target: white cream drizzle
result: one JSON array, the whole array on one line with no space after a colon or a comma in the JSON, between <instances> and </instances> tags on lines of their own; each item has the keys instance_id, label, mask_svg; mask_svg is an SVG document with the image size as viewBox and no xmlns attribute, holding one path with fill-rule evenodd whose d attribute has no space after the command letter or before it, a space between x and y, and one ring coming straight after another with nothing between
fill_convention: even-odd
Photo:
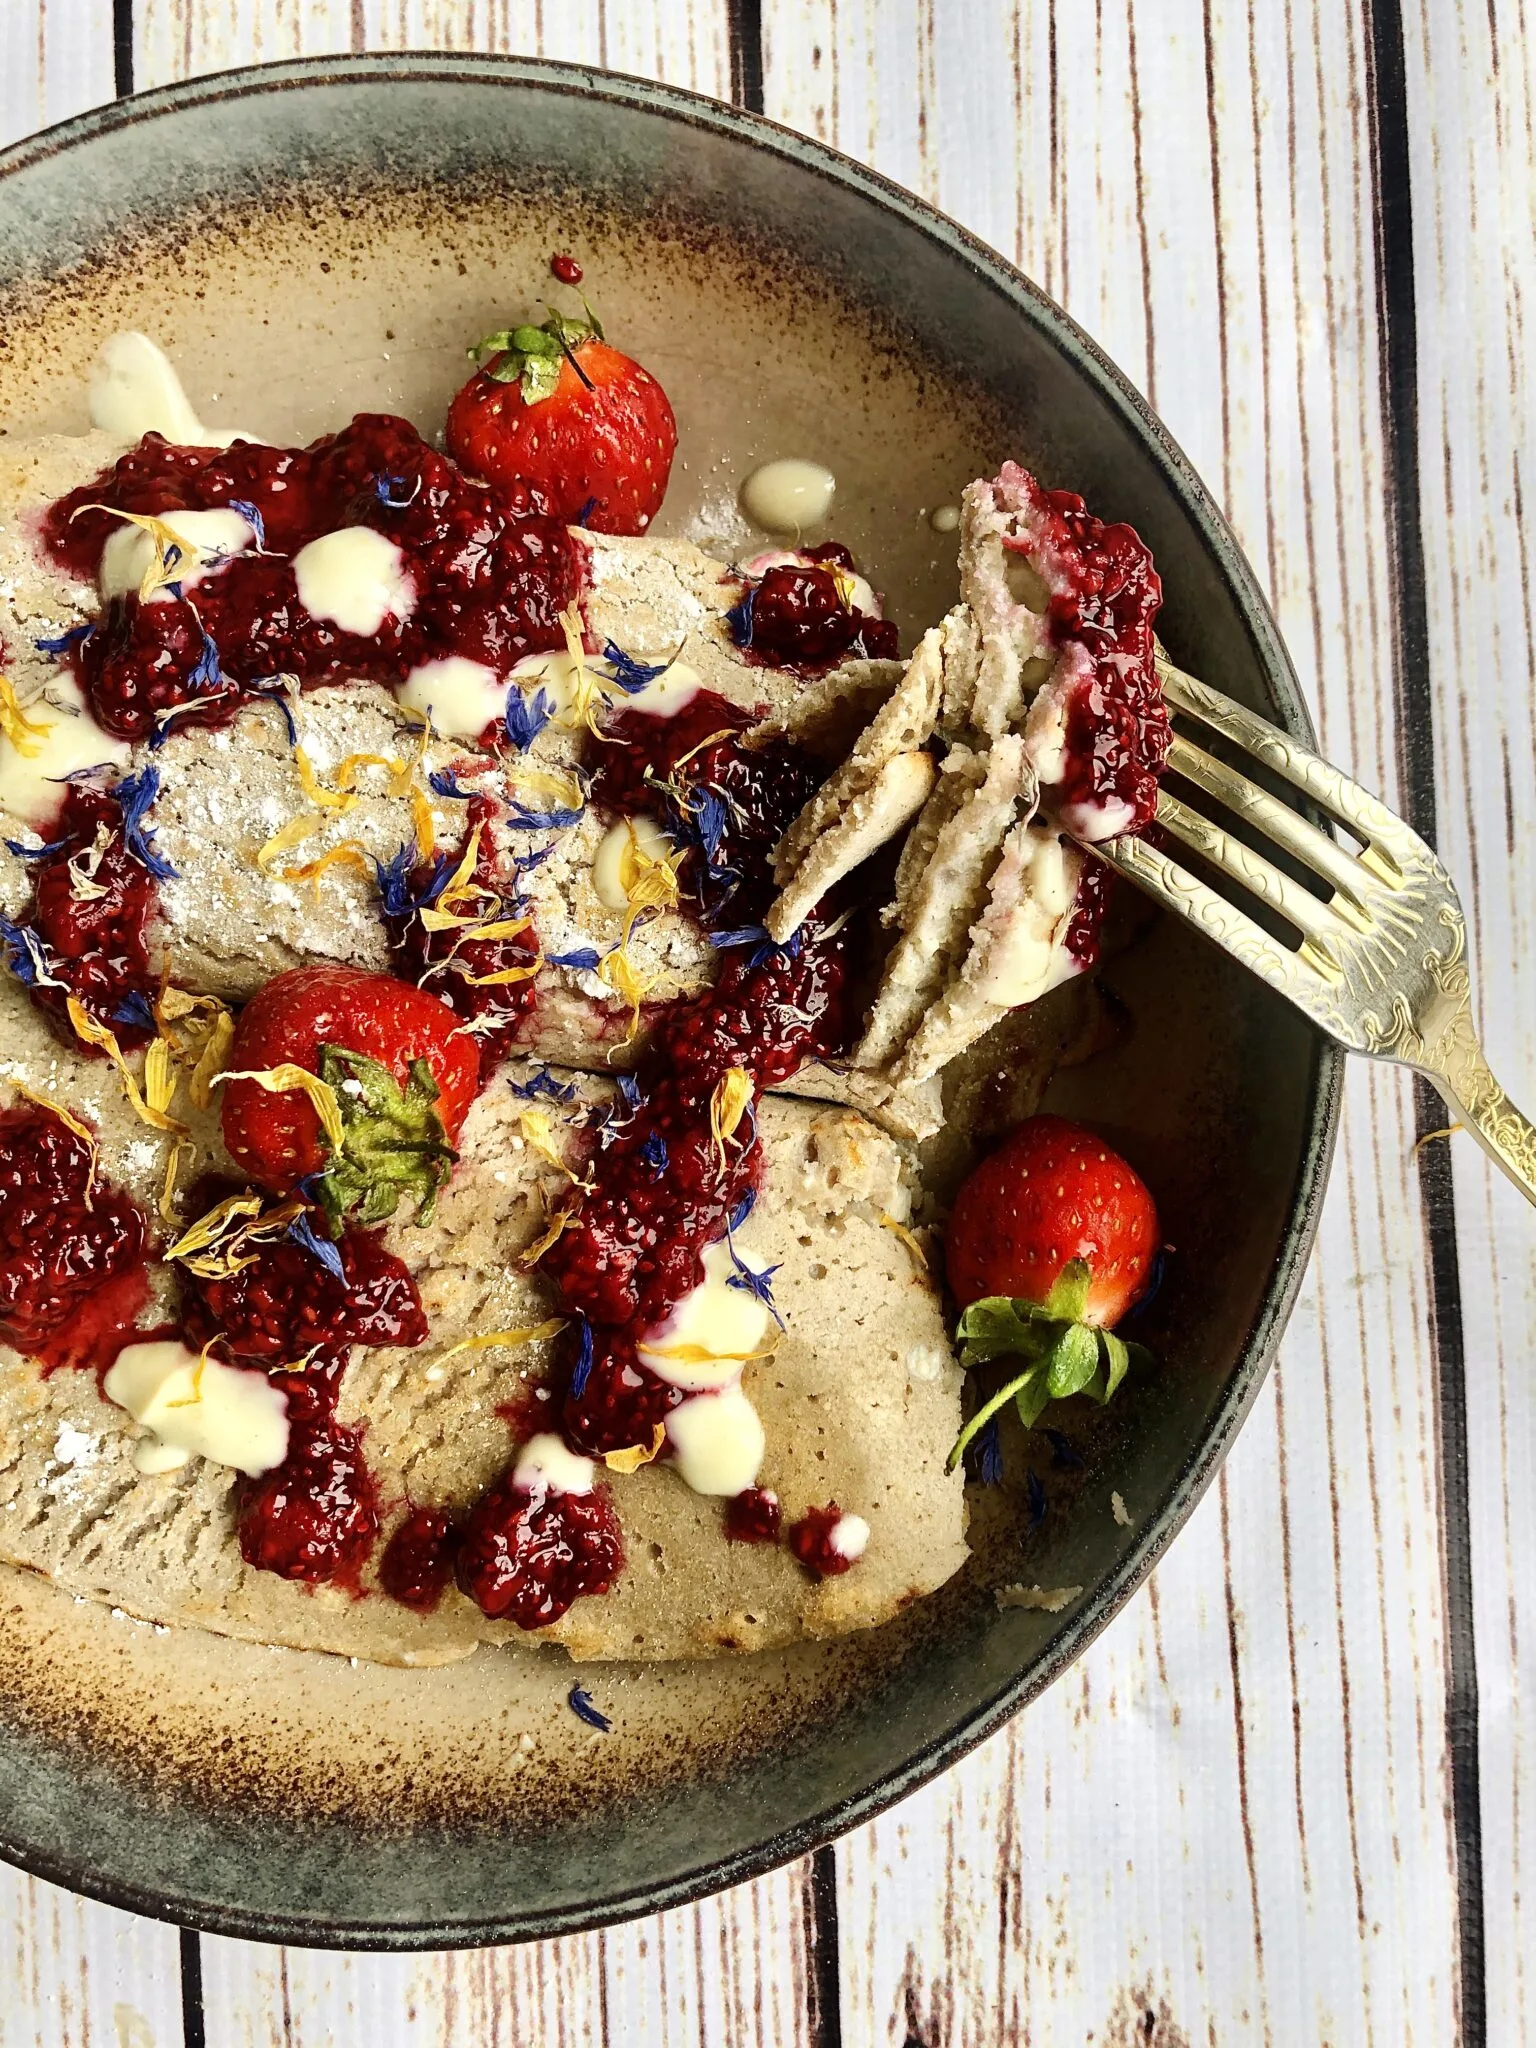
<instances>
[{"instance_id":1,"label":"white cream drizzle","mask_svg":"<svg viewBox=\"0 0 1536 2048\"><path fill-rule=\"evenodd\" d=\"M761 1418L739 1385L733 1384L718 1392L695 1395L672 1410L667 1419L667 1434L677 1472L697 1494L729 1498L756 1484L767 1444Z\"/></svg>"},{"instance_id":2,"label":"white cream drizzle","mask_svg":"<svg viewBox=\"0 0 1536 2048\"><path fill-rule=\"evenodd\" d=\"M767 462L754 469L741 485L740 502L749 520L768 533L797 534L826 521L836 492L836 475L821 463L806 458L782 457Z\"/></svg>"},{"instance_id":3,"label":"white cream drizzle","mask_svg":"<svg viewBox=\"0 0 1536 2048\"><path fill-rule=\"evenodd\" d=\"M197 1455L255 1477L279 1465L286 1454L289 1434L286 1396L260 1372L231 1367L211 1356L203 1358L176 1340L146 1342L125 1347L105 1377L102 1387L108 1399L125 1409L149 1433L136 1447L133 1460L140 1471L168 1471Z\"/></svg>"},{"instance_id":4,"label":"white cream drizzle","mask_svg":"<svg viewBox=\"0 0 1536 2048\"><path fill-rule=\"evenodd\" d=\"M299 600L314 619L337 625L343 631L366 639L377 634L389 615L404 623L414 611L417 595L401 549L385 536L368 527L350 526L328 533L306 544L292 559Z\"/></svg>"},{"instance_id":5,"label":"white cream drizzle","mask_svg":"<svg viewBox=\"0 0 1536 2048\"><path fill-rule=\"evenodd\" d=\"M64 777L97 764L116 769L126 768L132 751L125 741L108 736L90 714L82 691L73 677L61 670L38 696L22 707L29 722L44 729L29 736L25 744L38 751L24 754L9 738L0 737L0 809L33 827L45 825L59 809L65 793Z\"/></svg>"},{"instance_id":6,"label":"white cream drizzle","mask_svg":"<svg viewBox=\"0 0 1536 2048\"><path fill-rule=\"evenodd\" d=\"M447 738L476 739L489 723L501 721L505 714L508 685L492 668L467 657L454 655L436 659L415 667L398 690L399 703L430 718L433 729Z\"/></svg>"},{"instance_id":7,"label":"white cream drizzle","mask_svg":"<svg viewBox=\"0 0 1536 2048\"><path fill-rule=\"evenodd\" d=\"M532 1493L586 1495L593 1491L595 1472L593 1461L570 1450L559 1436L552 1433L541 1433L528 1440L519 1451L512 1473L512 1486Z\"/></svg>"},{"instance_id":8,"label":"white cream drizzle","mask_svg":"<svg viewBox=\"0 0 1536 2048\"><path fill-rule=\"evenodd\" d=\"M260 438L242 430L207 427L195 413L180 378L164 351L140 331L121 331L103 343L90 372L88 392L90 419L95 427L126 443L136 442L149 432L158 432L175 445L224 448L237 439L256 441Z\"/></svg>"}]
</instances>

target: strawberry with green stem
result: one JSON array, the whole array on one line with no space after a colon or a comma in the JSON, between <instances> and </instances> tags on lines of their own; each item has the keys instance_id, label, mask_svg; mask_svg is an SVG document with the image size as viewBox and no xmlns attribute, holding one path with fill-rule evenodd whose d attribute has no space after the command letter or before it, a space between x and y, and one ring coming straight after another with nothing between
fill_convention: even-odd
<instances>
[{"instance_id":1,"label":"strawberry with green stem","mask_svg":"<svg viewBox=\"0 0 1536 2048\"><path fill-rule=\"evenodd\" d=\"M967 1422L949 1457L950 1470L992 1417L1012 1402L1025 1428L1032 1428L1049 1402L1082 1392L1103 1404L1111 1398L1138 1349L1114 1335L1113 1327L1147 1290L1162 1236L1153 1197L1134 1170L1096 1135L1057 1116L1031 1118L972 1172L956 1198L945 1242L949 1284L962 1310L957 1330L963 1366L1016 1359L1018 1368Z\"/></svg>"},{"instance_id":2,"label":"strawberry with green stem","mask_svg":"<svg viewBox=\"0 0 1536 2048\"><path fill-rule=\"evenodd\" d=\"M600 322L583 299L585 318L578 320L554 310L542 325L526 324L485 337L470 353L478 368L449 406L446 433L448 451L462 467L498 487L522 481L540 491L551 515L609 534L644 534L663 502L677 441L676 421L664 390L651 373L607 342Z\"/></svg>"},{"instance_id":3,"label":"strawberry with green stem","mask_svg":"<svg viewBox=\"0 0 1536 2048\"><path fill-rule=\"evenodd\" d=\"M419 1220L426 1222L456 1159L454 1142L479 1085L479 1053L450 1008L430 992L388 975L323 964L276 975L248 1004L237 1021L221 1110L225 1144L254 1182L280 1196L301 1190L318 1204L338 1237L344 1218L371 1225L389 1219L402 1198L416 1201Z\"/></svg>"}]
</instances>

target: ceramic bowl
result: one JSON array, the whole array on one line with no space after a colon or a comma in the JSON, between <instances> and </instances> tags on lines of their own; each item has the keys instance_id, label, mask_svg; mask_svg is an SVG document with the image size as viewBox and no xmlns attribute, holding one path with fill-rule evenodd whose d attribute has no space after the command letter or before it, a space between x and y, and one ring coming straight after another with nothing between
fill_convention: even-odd
<instances>
[{"instance_id":1,"label":"ceramic bowl","mask_svg":"<svg viewBox=\"0 0 1536 2048\"><path fill-rule=\"evenodd\" d=\"M144 1626L14 1572L0 1574L0 1853L46 1877L121 1905L228 1932L314 1944L438 1946L550 1934L675 1904L804 1852L938 1773L1046 1686L1115 1613L1180 1526L1230 1444L1270 1360L1309 1251L1335 1123L1337 1060L1261 989L1180 932L1157 923L1105 973L1128 1022L1114 1050L1064 1076L1053 1099L1090 1115L1154 1182L1177 1256L1143 1333L1162 1359L1093 1424L1086 1467L1057 1483L1039 1529L1005 1496L983 1505L974 1565L895 1629L791 1655L587 1673L620 1724L603 1737L567 1711L564 1656L481 1656L445 1671L388 1671ZM1307 739L1310 729L1271 617L1229 530L1169 435L1083 333L1002 259L913 198L816 144L750 116L658 86L533 61L429 56L316 61L204 80L100 110L0 157L0 432L83 428L82 369L105 334L131 324L168 346L205 412L285 439L315 435L360 408L403 410L430 430L464 371L464 345L538 299L552 249L576 254L612 331L663 378L681 421L680 460L661 531L731 531L738 480L768 455L813 453L838 474L837 523L910 635L953 601L954 552L926 516L1009 454L1138 527L1154 549L1167 594L1161 630L1175 658ZM997 1584L1081 1588L1058 1613L998 1608ZM1130 1528L1108 1511L1114 1491L1135 1507Z\"/></svg>"}]
</instances>

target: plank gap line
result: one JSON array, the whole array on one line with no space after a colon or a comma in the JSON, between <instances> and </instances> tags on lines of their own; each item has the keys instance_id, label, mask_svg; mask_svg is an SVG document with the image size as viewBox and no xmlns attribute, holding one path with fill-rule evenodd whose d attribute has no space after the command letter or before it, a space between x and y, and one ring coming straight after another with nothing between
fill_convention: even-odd
<instances>
[{"instance_id":1,"label":"plank gap line","mask_svg":"<svg viewBox=\"0 0 1536 2048\"><path fill-rule=\"evenodd\" d=\"M1391 602L1402 813L1432 846L1437 828L1436 761L1418 450L1418 343L1404 27L1399 0L1368 0L1368 93L1389 537L1388 573ZM1431 1333L1436 1379L1442 1553L1446 1592L1446 1711L1458 1924L1458 2036L1465 2048L1481 2048L1487 2038L1476 1651L1474 1623L1465 1352L1454 1198L1448 1154L1420 1143L1416 1163L1429 1257ZM1427 1081L1415 1079L1415 1130L1420 1139L1445 1121Z\"/></svg>"}]
</instances>

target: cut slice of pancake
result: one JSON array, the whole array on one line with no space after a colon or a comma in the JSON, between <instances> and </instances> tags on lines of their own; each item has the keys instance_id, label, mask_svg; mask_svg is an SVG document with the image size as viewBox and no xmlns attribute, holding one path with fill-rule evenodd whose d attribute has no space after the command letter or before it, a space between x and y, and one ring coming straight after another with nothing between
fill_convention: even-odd
<instances>
[{"instance_id":1,"label":"cut slice of pancake","mask_svg":"<svg viewBox=\"0 0 1536 2048\"><path fill-rule=\"evenodd\" d=\"M624 1530L627 1568L610 1594L578 1602L546 1635L581 1658L664 1658L760 1647L875 1625L946 1580L965 1558L962 1478L943 1469L959 1420L959 1382L933 1283L896 1226L911 1216L906 1168L893 1141L848 1110L774 1101L760 1111L767 1166L758 1205L738 1241L776 1271L773 1291L788 1332L772 1356L747 1364L744 1387L764 1421L768 1446L760 1482L778 1492L787 1520L831 1501L867 1520L873 1533L857 1571L817 1581L780 1546L725 1543L720 1502L694 1494L664 1465L609 1477ZM0 1560L49 1574L67 1589L150 1620L390 1662L449 1662L484 1642L529 1642L512 1624L490 1622L455 1589L430 1617L328 1586L310 1591L244 1565L234 1529L237 1474L203 1460L154 1476L132 1465L137 1424L98 1394L94 1375L64 1370L44 1379L34 1362L4 1350L0 1355ZM548 1342L454 1351L461 1338L536 1325L551 1314L550 1292L516 1265L560 1191L561 1175L523 1134L527 1105L503 1077L478 1101L464 1129L462 1162L429 1227L397 1220L389 1241L415 1272L433 1332L422 1348L354 1353L338 1415L364 1427L364 1451L393 1521L412 1502L466 1506L509 1464L517 1439L497 1410L528 1402L530 1383L548 1361ZM162 1171L162 1141L136 1131L111 1070L55 1057L39 1022L6 1008L19 1031L8 1072L40 1087L46 1081L100 1110L103 1170L146 1196ZM608 1089L583 1079L571 1105L540 1101L555 1149Z\"/></svg>"}]
</instances>

